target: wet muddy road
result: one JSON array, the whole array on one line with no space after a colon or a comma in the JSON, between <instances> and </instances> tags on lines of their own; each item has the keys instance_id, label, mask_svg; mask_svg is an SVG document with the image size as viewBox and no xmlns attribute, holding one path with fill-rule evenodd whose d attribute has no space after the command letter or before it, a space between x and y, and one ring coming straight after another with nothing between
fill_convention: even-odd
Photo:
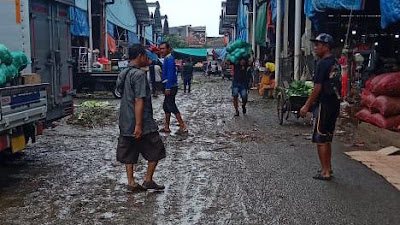
<instances>
[{"instance_id":1,"label":"wet muddy road","mask_svg":"<svg viewBox=\"0 0 400 225\"><path fill-rule=\"evenodd\" d=\"M234 118L231 104L230 82L215 78L210 79L197 76L191 95L178 93L178 104L191 132L185 137L172 134L163 136L167 149L168 157L160 163L154 180L167 186L164 192L131 193L127 190L124 166L115 160L118 131L117 123L100 128L90 129L74 126L61 122L56 128L47 130L44 136L39 137L37 144L30 144L23 157L5 162L0 167L0 224L285 224L399 224L400 193L379 176L342 154L345 150L342 144L335 142L334 169L336 177L332 182L322 182L311 179L318 168L317 156L309 137L310 126L304 124L304 120L294 120L281 127L277 123L274 103L267 103L255 95L251 96L247 115ZM154 102L155 115L161 128L163 121L162 98L156 98ZM136 180L142 183L145 173L146 165L143 159L137 167ZM176 121L172 120L172 130L177 131ZM108 100L114 105L118 106L118 101Z\"/></svg>"}]
</instances>

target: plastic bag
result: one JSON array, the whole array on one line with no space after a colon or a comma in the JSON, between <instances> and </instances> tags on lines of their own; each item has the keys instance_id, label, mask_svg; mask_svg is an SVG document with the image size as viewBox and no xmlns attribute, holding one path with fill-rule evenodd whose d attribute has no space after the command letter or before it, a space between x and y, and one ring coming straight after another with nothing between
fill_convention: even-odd
<instances>
[{"instance_id":1,"label":"plastic bag","mask_svg":"<svg viewBox=\"0 0 400 225\"><path fill-rule=\"evenodd\" d=\"M2 64L0 66L0 86L4 86L2 85L6 84L6 71L7 73L6 65Z\"/></svg>"},{"instance_id":2,"label":"plastic bag","mask_svg":"<svg viewBox=\"0 0 400 225\"><path fill-rule=\"evenodd\" d=\"M12 66L13 64L18 70L19 71L23 71L21 70L25 69L29 62L27 57L26 56L23 52L12 52L11 54L13 58Z\"/></svg>"},{"instance_id":3,"label":"plastic bag","mask_svg":"<svg viewBox=\"0 0 400 225\"><path fill-rule=\"evenodd\" d=\"M400 72L395 72L397 73L392 73L384 74L374 78L371 82L371 86L372 86L371 92L377 96L382 95L384 95L394 97L400 97Z\"/></svg>"},{"instance_id":4,"label":"plastic bag","mask_svg":"<svg viewBox=\"0 0 400 225\"><path fill-rule=\"evenodd\" d=\"M2 44L0 44L0 57L1 63L3 63L7 65L10 65L12 63L13 59L11 54L6 46Z\"/></svg>"},{"instance_id":5,"label":"plastic bag","mask_svg":"<svg viewBox=\"0 0 400 225\"><path fill-rule=\"evenodd\" d=\"M365 122L370 123L371 123L371 116L372 114L370 110L365 108L361 110L356 114L356 116L357 118Z\"/></svg>"},{"instance_id":6,"label":"plastic bag","mask_svg":"<svg viewBox=\"0 0 400 225\"><path fill-rule=\"evenodd\" d=\"M398 115L400 115L400 98L391 97L385 96L378 96L375 100L371 106L373 108L380 112L383 116L388 117Z\"/></svg>"},{"instance_id":7,"label":"plastic bag","mask_svg":"<svg viewBox=\"0 0 400 225\"><path fill-rule=\"evenodd\" d=\"M370 91L366 90L365 89L362 93L361 98L361 103L360 101L361 106L366 106L364 107L372 108L373 103L374 103L376 98Z\"/></svg>"},{"instance_id":8,"label":"plastic bag","mask_svg":"<svg viewBox=\"0 0 400 225\"><path fill-rule=\"evenodd\" d=\"M379 127L384 129L395 130L400 124L400 115L395 116L386 118L381 114L379 113L375 113L377 114L372 114L370 117L370 122L375 125Z\"/></svg>"}]
</instances>

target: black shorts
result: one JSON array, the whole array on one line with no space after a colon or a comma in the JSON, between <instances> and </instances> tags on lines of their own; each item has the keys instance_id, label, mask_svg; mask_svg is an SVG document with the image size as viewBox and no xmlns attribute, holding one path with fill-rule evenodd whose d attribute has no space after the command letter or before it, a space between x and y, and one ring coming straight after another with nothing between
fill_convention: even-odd
<instances>
[{"instance_id":1,"label":"black shorts","mask_svg":"<svg viewBox=\"0 0 400 225\"><path fill-rule=\"evenodd\" d=\"M140 153L146 160L151 161L158 161L166 157L166 153L164 145L158 132L154 132L143 136L141 139L137 140L132 137L119 136L118 140L117 151L117 161L126 164L137 164L139 155Z\"/></svg>"},{"instance_id":2,"label":"black shorts","mask_svg":"<svg viewBox=\"0 0 400 225\"><path fill-rule=\"evenodd\" d=\"M172 87L170 91L170 95L165 95L163 106L163 109L166 114L171 114L171 113L175 114L175 115L180 113L177 107L176 102L176 96L178 91L178 87Z\"/></svg>"},{"instance_id":3,"label":"black shorts","mask_svg":"<svg viewBox=\"0 0 400 225\"><path fill-rule=\"evenodd\" d=\"M312 143L328 143L332 142L334 132L337 118L338 118L340 109L340 103L324 104L320 104L315 107L313 111L314 117L314 127L312 139Z\"/></svg>"}]
</instances>

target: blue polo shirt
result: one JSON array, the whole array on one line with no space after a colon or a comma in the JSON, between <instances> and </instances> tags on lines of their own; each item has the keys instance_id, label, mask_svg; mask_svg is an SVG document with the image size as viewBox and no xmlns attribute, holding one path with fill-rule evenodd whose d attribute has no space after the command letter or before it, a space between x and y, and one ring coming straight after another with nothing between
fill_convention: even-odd
<instances>
[{"instance_id":1,"label":"blue polo shirt","mask_svg":"<svg viewBox=\"0 0 400 225\"><path fill-rule=\"evenodd\" d=\"M169 90L174 87L177 87L178 85L178 79L176 71L176 66L174 57L170 54L169 55L165 57L162 70L162 81L165 85L165 89L168 90Z\"/></svg>"}]
</instances>

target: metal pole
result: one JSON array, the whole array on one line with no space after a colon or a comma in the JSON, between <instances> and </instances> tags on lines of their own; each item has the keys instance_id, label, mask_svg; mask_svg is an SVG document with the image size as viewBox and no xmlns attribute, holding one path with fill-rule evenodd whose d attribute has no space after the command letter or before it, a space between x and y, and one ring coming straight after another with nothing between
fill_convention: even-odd
<instances>
[{"instance_id":1,"label":"metal pole","mask_svg":"<svg viewBox=\"0 0 400 225\"><path fill-rule=\"evenodd\" d=\"M92 4L91 0L86 1L88 2L88 13L89 29L89 48L91 49L92 53L92 58L93 56L93 38L92 21ZM90 64L90 68L91 66L91 58L89 62Z\"/></svg>"},{"instance_id":2,"label":"metal pole","mask_svg":"<svg viewBox=\"0 0 400 225\"><path fill-rule=\"evenodd\" d=\"M109 57L108 46L108 39L107 24L107 9L106 11L107 7L107 4L104 4L104 10L103 8L104 14L103 13L104 17L103 19L105 22L105 55L107 59Z\"/></svg>"},{"instance_id":3,"label":"metal pole","mask_svg":"<svg viewBox=\"0 0 400 225\"><path fill-rule=\"evenodd\" d=\"M282 15L282 0L277 0L277 9L276 28L276 40L275 59L275 72L276 82L276 86L278 86L280 85L280 81L281 73L280 75L281 57L281 46L282 26L282 19L281 21Z\"/></svg>"},{"instance_id":4,"label":"metal pole","mask_svg":"<svg viewBox=\"0 0 400 225\"><path fill-rule=\"evenodd\" d=\"M289 4L290 4L288 0L282 0L283 3L284 1L284 8L285 6L284 13L284 23L283 40L283 51L282 53L284 58L287 58L288 56L288 50L289 38L288 40L289 34Z\"/></svg>"},{"instance_id":5,"label":"metal pole","mask_svg":"<svg viewBox=\"0 0 400 225\"><path fill-rule=\"evenodd\" d=\"M300 80L300 76L301 70L300 66L301 46L301 21L302 15L301 17L302 9L302 0L296 0L295 9L295 42L294 61L294 79L296 80Z\"/></svg>"},{"instance_id":6,"label":"metal pole","mask_svg":"<svg viewBox=\"0 0 400 225\"><path fill-rule=\"evenodd\" d=\"M253 27L252 38L252 49L255 55L256 53L256 49L257 51L256 46L256 6L257 8L256 0L253 0L253 10L252 17L253 15L252 20L253 18L252 22L253 26L251 27Z\"/></svg>"},{"instance_id":7,"label":"metal pole","mask_svg":"<svg viewBox=\"0 0 400 225\"><path fill-rule=\"evenodd\" d=\"M247 29L246 42L249 43L250 43L250 17L249 6L247 6L246 9L246 18L247 16L246 20L247 22L246 26L247 24Z\"/></svg>"}]
</instances>

